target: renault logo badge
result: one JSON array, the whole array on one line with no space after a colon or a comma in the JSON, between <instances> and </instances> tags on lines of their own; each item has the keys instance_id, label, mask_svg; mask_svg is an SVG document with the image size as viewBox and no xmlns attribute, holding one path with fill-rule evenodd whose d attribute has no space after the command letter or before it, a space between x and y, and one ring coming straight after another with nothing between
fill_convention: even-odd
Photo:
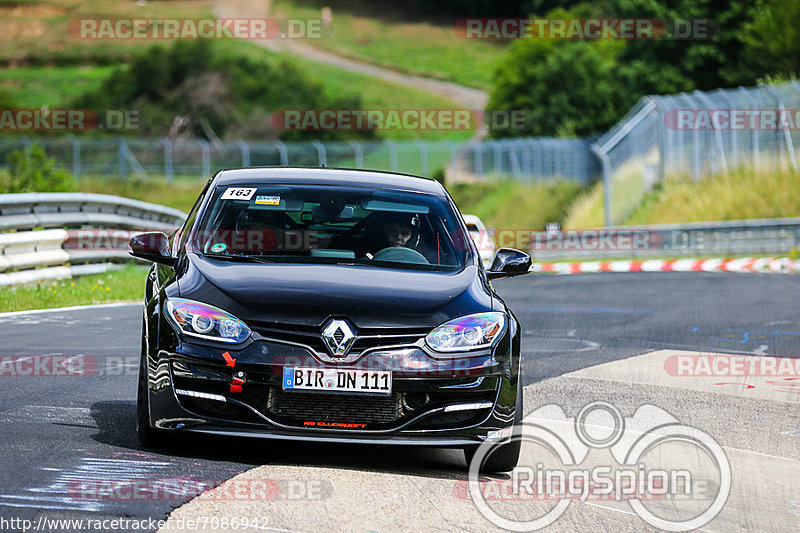
<instances>
[{"instance_id":1,"label":"renault logo badge","mask_svg":"<svg viewBox=\"0 0 800 533\"><path fill-rule=\"evenodd\" d=\"M334 357L345 357L355 341L356 337L351 327L346 321L335 319L330 321L323 331L322 337L330 353Z\"/></svg>"}]
</instances>

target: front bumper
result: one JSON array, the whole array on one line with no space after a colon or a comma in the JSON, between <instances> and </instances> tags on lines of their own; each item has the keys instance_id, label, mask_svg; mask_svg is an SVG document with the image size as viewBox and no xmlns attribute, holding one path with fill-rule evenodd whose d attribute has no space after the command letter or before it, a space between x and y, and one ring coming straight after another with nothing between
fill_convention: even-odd
<instances>
[{"instance_id":1,"label":"front bumper","mask_svg":"<svg viewBox=\"0 0 800 533\"><path fill-rule=\"evenodd\" d=\"M150 419L154 427L180 432L267 438L367 444L371 443L455 447L473 446L483 441L489 432L514 425L519 369L511 367L511 357L494 357L489 353L462 359L434 361L418 348L411 346L372 352L355 363L359 368L380 370L391 369L393 373L392 395L374 396L282 391L283 366L339 366L321 362L304 349L295 354L290 347L257 342L240 351L229 351L227 359L221 355L222 348L184 343L177 344L175 351L162 351L148 361ZM507 343L501 343L494 350L507 349ZM419 361L427 361L428 368L407 368L424 366Z\"/></svg>"}]
</instances>

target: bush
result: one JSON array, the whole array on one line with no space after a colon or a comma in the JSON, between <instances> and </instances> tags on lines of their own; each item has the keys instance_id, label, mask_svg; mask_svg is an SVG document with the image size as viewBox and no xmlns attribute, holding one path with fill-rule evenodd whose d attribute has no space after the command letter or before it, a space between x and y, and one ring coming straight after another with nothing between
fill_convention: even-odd
<instances>
[{"instance_id":1,"label":"bush","mask_svg":"<svg viewBox=\"0 0 800 533\"><path fill-rule=\"evenodd\" d=\"M467 214L476 214L489 227L501 230L544 230L547 223L556 222L562 224L567 215L570 205L583 189L579 183L570 181L560 181L526 184L509 181L495 181L478 183L451 183L447 188L461 212Z\"/></svg>"},{"instance_id":2,"label":"bush","mask_svg":"<svg viewBox=\"0 0 800 533\"><path fill-rule=\"evenodd\" d=\"M134 109L140 111L140 136L188 136L206 138L221 137L267 140L278 138L287 141L309 139L332 140L350 137L369 138L375 135L371 132L334 132L277 131L270 123L270 114L285 109L358 109L362 107L360 97L327 95L322 84L308 79L299 68L289 62L247 57L216 49L212 41L178 41L171 48L155 45L135 55L129 64L113 71L98 90L84 93L73 103L73 107L93 109Z\"/></svg>"},{"instance_id":3,"label":"bush","mask_svg":"<svg viewBox=\"0 0 800 533\"><path fill-rule=\"evenodd\" d=\"M11 152L7 158L8 169L0 175L0 185L5 193L39 192L64 192L73 190L73 178L71 174L59 166L54 159L48 158L44 150L40 145L34 144L27 150L18 150Z\"/></svg>"}]
</instances>

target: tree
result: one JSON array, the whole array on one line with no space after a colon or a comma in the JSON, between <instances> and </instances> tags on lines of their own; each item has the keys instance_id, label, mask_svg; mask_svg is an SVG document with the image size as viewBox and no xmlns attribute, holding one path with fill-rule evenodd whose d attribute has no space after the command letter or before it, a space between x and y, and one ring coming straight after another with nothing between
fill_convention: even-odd
<instances>
[{"instance_id":1,"label":"tree","mask_svg":"<svg viewBox=\"0 0 800 533\"><path fill-rule=\"evenodd\" d=\"M632 102L624 93L622 80L618 77L615 69L617 56L623 45L617 41L557 41L521 40L514 43L505 61L497 71L487 108L488 112L523 110L526 118L524 130L492 131L493 136L559 136L590 135L613 124Z\"/></svg>"},{"instance_id":2,"label":"tree","mask_svg":"<svg viewBox=\"0 0 800 533\"><path fill-rule=\"evenodd\" d=\"M749 20L741 27L740 38L745 45L744 56L753 76L776 75L790 77L800 75L800 28L797 23L800 19L800 2L783 0L759 0L757 4L748 11Z\"/></svg>"}]
</instances>

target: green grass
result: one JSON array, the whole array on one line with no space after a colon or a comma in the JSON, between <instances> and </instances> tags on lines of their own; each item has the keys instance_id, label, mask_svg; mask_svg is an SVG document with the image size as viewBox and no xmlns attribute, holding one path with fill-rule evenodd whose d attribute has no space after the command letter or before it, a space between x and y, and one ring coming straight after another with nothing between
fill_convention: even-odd
<instances>
[{"instance_id":1,"label":"green grass","mask_svg":"<svg viewBox=\"0 0 800 533\"><path fill-rule=\"evenodd\" d=\"M21 108L40 108L45 105L53 108L66 106L84 92L98 89L105 79L115 67L86 65L85 66L47 67L25 67L0 69L0 89L6 89L10 94L15 104Z\"/></svg>"},{"instance_id":2,"label":"green grass","mask_svg":"<svg viewBox=\"0 0 800 533\"><path fill-rule=\"evenodd\" d=\"M32 285L16 286L5 288L0 292L0 312L17 311L127 301L138 301L143 297L144 285L147 273L147 267L130 264L120 270L59 281L46 281Z\"/></svg>"},{"instance_id":3,"label":"green grass","mask_svg":"<svg viewBox=\"0 0 800 533\"><path fill-rule=\"evenodd\" d=\"M548 222L562 222L570 204L582 190L579 184L565 181L530 185L507 181L483 183L458 183L445 185L462 213L478 215L486 226L500 230L543 230Z\"/></svg>"},{"instance_id":4,"label":"green grass","mask_svg":"<svg viewBox=\"0 0 800 533\"><path fill-rule=\"evenodd\" d=\"M149 46L157 41L146 39L79 39L69 33L68 24L71 20L81 18L200 18L213 16L213 0L172 0L168 2L153 1L141 6L133 1L109 0L42 0L35 2L15 2L10 5L0 5L0 60L13 61L41 60L47 62L63 62L68 58L85 58L90 59L94 56L109 58L129 54L135 50Z\"/></svg>"},{"instance_id":5,"label":"green grass","mask_svg":"<svg viewBox=\"0 0 800 533\"><path fill-rule=\"evenodd\" d=\"M252 43L241 41L225 41L219 43L220 48L229 52L255 57L282 58L300 68L306 76L321 83L326 91L332 95L357 94L361 96L362 108L382 110L415 109L463 109L463 107L448 99L427 91L385 81L372 77L305 59L286 53L280 54L269 51ZM473 131L388 130L379 132L380 137L396 140L405 140L421 138L427 140L437 140L444 139L457 141L470 139L473 135Z\"/></svg>"},{"instance_id":6,"label":"green grass","mask_svg":"<svg viewBox=\"0 0 800 533\"><path fill-rule=\"evenodd\" d=\"M116 195L175 208L188 213L205 185L205 180L194 178L176 178L173 182L168 182L162 177L154 177L144 180L132 179L126 180L104 177L84 177L76 180L75 189L81 192L86 192Z\"/></svg>"},{"instance_id":7,"label":"green grass","mask_svg":"<svg viewBox=\"0 0 800 533\"><path fill-rule=\"evenodd\" d=\"M212 16L213 4L210 0L175 0L168 2L150 2L144 6L116 0L44 0L19 9L0 4L0 61L45 61L46 66L19 66L0 69L0 88L10 92L13 103L22 108L47 106L51 108L66 107L82 92L98 88L104 78L133 52L153 44L154 40L78 40L69 35L66 23L79 17L120 17L193 18ZM491 68L480 58L487 54L472 55L472 48L489 51L492 59L503 55L496 45L459 40L452 34L452 28L402 23L390 24L373 19L363 19L370 23L380 24L386 40L375 44L398 56L397 69L404 70L404 62L441 63L414 70L418 73L468 83L438 70L449 69L464 76L488 77ZM252 43L240 40L223 40L216 43L220 49L236 54L285 59L298 66L307 76L320 82L326 92L332 95L350 94L360 95L364 109L453 109L462 107L452 101L426 91L384 81L291 55L276 54ZM413 138L463 140L471 138L473 131L380 131L380 137L400 140ZM361 39L349 34L357 29L346 26L361 19L343 12L334 14L338 39ZM289 6L296 18L319 18L319 9L307 6ZM3 35L15 28L23 28L30 33L4 41ZM413 26L420 26L419 33L403 33ZM98 57L107 63L103 67L95 63ZM355 45L358 49L371 50L372 46Z\"/></svg>"},{"instance_id":8,"label":"green grass","mask_svg":"<svg viewBox=\"0 0 800 533\"><path fill-rule=\"evenodd\" d=\"M579 229L598 228L604 226L604 209L603 186L602 181L598 181L588 189L578 196L569 208L568 212L563 225L564 229Z\"/></svg>"},{"instance_id":9,"label":"green grass","mask_svg":"<svg viewBox=\"0 0 800 533\"><path fill-rule=\"evenodd\" d=\"M757 172L750 168L741 168L731 172L696 182L687 177L676 177L665 181L662 185L646 195L643 201L627 220L627 224L654 224L678 222L692 222L800 216L800 172L787 169Z\"/></svg>"},{"instance_id":10,"label":"green grass","mask_svg":"<svg viewBox=\"0 0 800 533\"><path fill-rule=\"evenodd\" d=\"M334 7L331 31L319 39L307 39L302 42L333 53L400 71L421 76L446 80L469 86L485 89L490 87L493 73L507 49L507 43L460 39L454 33L452 22L438 24L404 21L398 16L392 16L390 5L375 3L375 14L355 13L348 11L346 7ZM319 19L321 8L330 4L326 1L278 0L272 2L272 17L280 18Z\"/></svg>"},{"instance_id":11,"label":"green grass","mask_svg":"<svg viewBox=\"0 0 800 533\"><path fill-rule=\"evenodd\" d=\"M363 109L458 109L462 107L450 100L426 91L388 82L303 59L287 54L275 54L251 43L240 41L219 42L219 47L226 52L276 60L281 58L291 62L303 70L308 77L321 83L327 93L331 95L353 94L361 96ZM36 108L47 106L51 108L68 107L75 98L85 91L98 88L114 67L88 65L84 66L70 66L24 67L0 69L0 89L6 89L19 108ZM378 133L381 137L396 140L404 140L420 138L428 140L466 140L472 137L473 131L386 130Z\"/></svg>"},{"instance_id":12,"label":"green grass","mask_svg":"<svg viewBox=\"0 0 800 533\"><path fill-rule=\"evenodd\" d=\"M743 167L728 173L710 176L696 182L685 176L670 177L646 194L621 223L628 225L678 223L800 216L800 173L785 168L756 171L751 167ZM565 228L572 229L598 228L604 225L602 183L597 183L593 188L573 203L565 222ZM624 194L619 201L615 192L614 206L627 202Z\"/></svg>"}]
</instances>

